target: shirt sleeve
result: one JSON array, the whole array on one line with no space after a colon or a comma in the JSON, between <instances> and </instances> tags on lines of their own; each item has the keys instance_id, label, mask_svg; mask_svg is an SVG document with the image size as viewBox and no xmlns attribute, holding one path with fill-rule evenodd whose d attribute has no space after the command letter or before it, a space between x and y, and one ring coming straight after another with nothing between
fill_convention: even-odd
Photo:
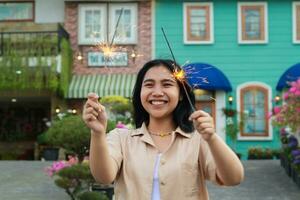
<instances>
[{"instance_id":1,"label":"shirt sleeve","mask_svg":"<svg viewBox=\"0 0 300 200\"><path fill-rule=\"evenodd\" d=\"M201 161L202 165L202 169L204 173L205 179L211 181L215 184L220 185L224 185L220 179L217 174L217 168L213 157L209 147L207 143L204 139L201 138L200 148L200 152L199 156L200 156L199 160Z\"/></svg>"},{"instance_id":2,"label":"shirt sleeve","mask_svg":"<svg viewBox=\"0 0 300 200\"><path fill-rule=\"evenodd\" d=\"M120 131L118 129L114 129L107 134L106 138L107 140L109 153L111 157L112 157L115 162L115 166L116 165L119 173L119 169L120 170L123 158L122 147L122 140Z\"/></svg>"}]
</instances>

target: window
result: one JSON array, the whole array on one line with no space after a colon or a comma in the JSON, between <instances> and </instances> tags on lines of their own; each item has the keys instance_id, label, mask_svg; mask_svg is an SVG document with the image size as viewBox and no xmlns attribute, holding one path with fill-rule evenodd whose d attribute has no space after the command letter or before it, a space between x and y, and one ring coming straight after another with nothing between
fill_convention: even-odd
<instances>
[{"instance_id":1,"label":"window","mask_svg":"<svg viewBox=\"0 0 300 200\"><path fill-rule=\"evenodd\" d=\"M239 104L238 104L240 112L240 121L244 122L240 130L239 140L244 138L249 139L270 139L271 135L271 131L270 122L267 117L267 114L271 109L270 105L271 99L270 100L271 95L270 93L271 89L267 86L260 84L248 84L238 89L239 95L238 93L239 99Z\"/></svg>"},{"instance_id":2,"label":"window","mask_svg":"<svg viewBox=\"0 0 300 200\"><path fill-rule=\"evenodd\" d=\"M34 3L32 2L17 2L11 3L7 2L3 3L1 1L0 6L0 22L3 21L33 21L34 19Z\"/></svg>"},{"instance_id":3,"label":"window","mask_svg":"<svg viewBox=\"0 0 300 200\"><path fill-rule=\"evenodd\" d=\"M122 7L123 8L123 12L121 17L119 23L114 41L119 44L121 44L136 43L136 39L137 21L137 5L135 4L129 4L125 5L119 4L111 4L110 7L110 18L112 22L110 24L110 29L112 34L114 33L117 22L121 12ZM113 38L113 35L109 36Z\"/></svg>"},{"instance_id":4,"label":"window","mask_svg":"<svg viewBox=\"0 0 300 200\"><path fill-rule=\"evenodd\" d=\"M88 5L80 5L79 8L79 32L78 30L79 36L79 43L82 44L95 44L100 42L104 42L106 39L106 11L107 9L105 4L90 4Z\"/></svg>"},{"instance_id":5,"label":"window","mask_svg":"<svg viewBox=\"0 0 300 200\"><path fill-rule=\"evenodd\" d=\"M121 44L133 44L137 42L137 4L133 3L129 3L127 4L85 4L79 6L79 44L95 44L101 42L111 41L115 30L116 25L122 9L123 7L123 12L120 19L117 31L115 36L114 43Z\"/></svg>"},{"instance_id":6,"label":"window","mask_svg":"<svg viewBox=\"0 0 300 200\"><path fill-rule=\"evenodd\" d=\"M293 2L293 42L296 43L300 43L300 2Z\"/></svg>"},{"instance_id":7,"label":"window","mask_svg":"<svg viewBox=\"0 0 300 200\"><path fill-rule=\"evenodd\" d=\"M268 42L268 29L267 20L268 22L267 15L267 4L265 3L254 2L252 3L238 3L238 29L239 43L245 44L266 43Z\"/></svg>"},{"instance_id":8,"label":"window","mask_svg":"<svg viewBox=\"0 0 300 200\"><path fill-rule=\"evenodd\" d=\"M184 3L184 37L184 42L187 44L209 44L214 42L213 29L213 4L211 3Z\"/></svg>"}]
</instances>

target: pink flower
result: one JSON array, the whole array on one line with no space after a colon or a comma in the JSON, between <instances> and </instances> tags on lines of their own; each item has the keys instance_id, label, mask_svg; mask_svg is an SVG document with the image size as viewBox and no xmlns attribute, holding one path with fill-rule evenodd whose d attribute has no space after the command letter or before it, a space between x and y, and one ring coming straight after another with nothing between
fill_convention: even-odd
<instances>
[{"instance_id":1,"label":"pink flower","mask_svg":"<svg viewBox=\"0 0 300 200\"><path fill-rule=\"evenodd\" d=\"M64 161L59 161L57 162L52 162L54 163L50 166L45 168L45 173L46 171L47 175L51 177L56 173L62 169L66 167L72 166L70 164Z\"/></svg>"},{"instance_id":2,"label":"pink flower","mask_svg":"<svg viewBox=\"0 0 300 200\"><path fill-rule=\"evenodd\" d=\"M289 96L289 93L287 91L286 94L285 92L283 96L284 100L287 100Z\"/></svg>"},{"instance_id":3,"label":"pink flower","mask_svg":"<svg viewBox=\"0 0 300 200\"><path fill-rule=\"evenodd\" d=\"M67 161L69 165L73 165L78 163L78 158L74 156L68 156L68 159L70 160Z\"/></svg>"},{"instance_id":4,"label":"pink flower","mask_svg":"<svg viewBox=\"0 0 300 200\"><path fill-rule=\"evenodd\" d=\"M300 90L297 90L295 93L296 96L300 96Z\"/></svg>"},{"instance_id":5,"label":"pink flower","mask_svg":"<svg viewBox=\"0 0 300 200\"><path fill-rule=\"evenodd\" d=\"M291 87L289 90L289 92L294 93L298 90L297 89L296 87Z\"/></svg>"},{"instance_id":6,"label":"pink flower","mask_svg":"<svg viewBox=\"0 0 300 200\"><path fill-rule=\"evenodd\" d=\"M120 121L119 120L116 126L116 128L127 128L125 124L124 124Z\"/></svg>"},{"instance_id":7,"label":"pink flower","mask_svg":"<svg viewBox=\"0 0 300 200\"><path fill-rule=\"evenodd\" d=\"M296 108L296 110L299 114L300 112L300 107Z\"/></svg>"},{"instance_id":8,"label":"pink flower","mask_svg":"<svg viewBox=\"0 0 300 200\"><path fill-rule=\"evenodd\" d=\"M275 115L279 113L280 113L281 109L281 107L277 106L275 108L274 106L274 111Z\"/></svg>"}]
</instances>

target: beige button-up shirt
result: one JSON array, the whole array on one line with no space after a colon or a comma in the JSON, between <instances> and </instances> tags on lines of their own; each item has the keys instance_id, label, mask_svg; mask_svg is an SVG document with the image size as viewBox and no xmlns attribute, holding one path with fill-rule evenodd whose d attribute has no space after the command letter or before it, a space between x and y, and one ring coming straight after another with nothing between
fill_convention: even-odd
<instances>
[{"instance_id":1,"label":"beige button-up shirt","mask_svg":"<svg viewBox=\"0 0 300 200\"><path fill-rule=\"evenodd\" d=\"M207 143L196 131L190 134L184 132L178 127L172 134L171 146L162 154L159 167L160 194L161 200L205 200L209 199L205 181L207 179L220 184L217 178L216 171L216 166ZM118 173L115 182L115 196L116 200L149 200L151 199L154 168L157 154L159 153L155 146L152 139L144 123L141 128L133 130L121 129L116 129L110 132L107 136L110 154L118 168Z\"/></svg>"}]
</instances>

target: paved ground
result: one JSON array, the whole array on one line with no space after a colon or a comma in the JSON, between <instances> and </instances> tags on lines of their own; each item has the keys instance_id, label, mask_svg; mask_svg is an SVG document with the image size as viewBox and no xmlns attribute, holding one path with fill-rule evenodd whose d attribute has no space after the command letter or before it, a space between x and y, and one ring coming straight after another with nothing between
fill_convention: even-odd
<instances>
[{"instance_id":1,"label":"paved ground","mask_svg":"<svg viewBox=\"0 0 300 200\"><path fill-rule=\"evenodd\" d=\"M283 169L280 166L279 161L273 160L271 161L245 161L246 177L244 182L239 186L231 188L222 188L209 184L209 191L211 200L293 200L300 200L300 190L285 173ZM44 167L51 164L48 162L42 162L36 161L32 162L28 161L0 161L0 200L63 200L69 200L69 197L60 189L55 186L52 179L46 176L43 171Z\"/></svg>"},{"instance_id":2,"label":"paved ground","mask_svg":"<svg viewBox=\"0 0 300 200\"><path fill-rule=\"evenodd\" d=\"M246 161L243 163L245 167L245 179L243 183L238 186L234 187L221 188L213 185L209 183L209 192L211 200L272 200L300 200L300 188L293 182L291 178L287 176L284 170L280 165L280 162L277 160L261 160L259 161Z\"/></svg>"}]
</instances>

